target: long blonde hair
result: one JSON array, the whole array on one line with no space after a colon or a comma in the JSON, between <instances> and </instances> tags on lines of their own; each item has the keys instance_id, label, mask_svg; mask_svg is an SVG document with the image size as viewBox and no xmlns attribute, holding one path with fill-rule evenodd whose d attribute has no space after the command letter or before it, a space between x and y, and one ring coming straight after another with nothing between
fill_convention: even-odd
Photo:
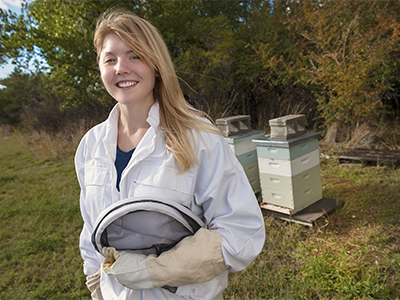
<instances>
[{"instance_id":1,"label":"long blonde hair","mask_svg":"<svg viewBox=\"0 0 400 300\"><path fill-rule=\"evenodd\" d=\"M142 59L155 70L157 77L153 92L154 96L160 107L160 122L166 138L166 143L169 150L171 150L183 173L198 162L193 143L193 130L211 132L219 134L220 132L216 127L198 117L204 117L204 113L192 107L185 101L169 52L165 43L159 32L152 24L129 11L122 9L111 9L102 14L98 21L94 36L94 45L97 51L97 59L98 61L106 36L111 33L117 34L125 44L126 44Z\"/></svg>"}]
</instances>

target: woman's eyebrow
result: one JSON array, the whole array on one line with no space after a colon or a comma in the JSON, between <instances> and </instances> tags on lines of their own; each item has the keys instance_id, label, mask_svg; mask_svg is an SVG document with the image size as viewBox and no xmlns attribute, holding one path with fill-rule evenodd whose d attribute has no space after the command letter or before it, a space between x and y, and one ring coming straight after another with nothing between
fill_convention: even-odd
<instances>
[{"instance_id":1,"label":"woman's eyebrow","mask_svg":"<svg viewBox=\"0 0 400 300\"><path fill-rule=\"evenodd\" d=\"M125 53L130 54L135 54L136 56L136 53L132 50L130 50Z\"/></svg>"},{"instance_id":2,"label":"woman's eyebrow","mask_svg":"<svg viewBox=\"0 0 400 300\"><path fill-rule=\"evenodd\" d=\"M113 52L109 51L105 52L102 53L103 56L114 55Z\"/></svg>"},{"instance_id":3,"label":"woman's eyebrow","mask_svg":"<svg viewBox=\"0 0 400 300\"><path fill-rule=\"evenodd\" d=\"M106 51L108 52L105 52L102 54L106 56L107 55L115 55L114 52L110 51ZM136 56L136 54L133 50L130 50L126 51L126 55L127 53L128 55L131 54L135 54Z\"/></svg>"}]
</instances>

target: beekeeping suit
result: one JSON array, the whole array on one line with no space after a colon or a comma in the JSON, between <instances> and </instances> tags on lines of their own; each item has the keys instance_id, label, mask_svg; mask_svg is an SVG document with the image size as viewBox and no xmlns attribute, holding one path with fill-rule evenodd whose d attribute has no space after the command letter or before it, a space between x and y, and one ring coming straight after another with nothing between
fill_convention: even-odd
<instances>
[{"instance_id":1,"label":"beekeeping suit","mask_svg":"<svg viewBox=\"0 0 400 300\"><path fill-rule=\"evenodd\" d=\"M77 150L75 158L76 171L81 188L80 205L84 224L80 238L81 255L84 261L84 272L88 277L87 283L92 292L93 298L114 299L214 299L220 297L228 282L228 272L237 272L247 267L261 251L265 237L263 217L254 194L242 167L222 136L210 133L193 132L193 139L199 163L184 173L180 172L172 152L167 150L159 119L159 107L157 101L150 110L147 120L150 127L138 145L122 175L118 191L116 184L117 173L114 164L116 155L119 105L115 106L107 120L91 129L83 138ZM167 218L173 218L179 226L166 231L180 232L179 225L189 231L170 237L160 233L161 242L146 238L146 227L151 237L168 223ZM160 217L148 218L143 215L140 221L128 212L138 212L160 213ZM120 209L117 214L113 208L129 202L134 206L143 201L147 207ZM139 239L134 230L142 226ZM139 242L147 239L148 244ZM111 211L116 217L110 217ZM169 208L164 211L161 206ZM125 221L120 220L125 215Z\"/></svg>"}]
</instances>

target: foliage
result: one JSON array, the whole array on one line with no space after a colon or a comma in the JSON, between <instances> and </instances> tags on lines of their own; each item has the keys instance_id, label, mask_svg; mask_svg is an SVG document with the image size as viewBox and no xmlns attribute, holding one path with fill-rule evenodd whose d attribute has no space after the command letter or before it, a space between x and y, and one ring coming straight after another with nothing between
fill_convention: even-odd
<instances>
[{"instance_id":1,"label":"foliage","mask_svg":"<svg viewBox=\"0 0 400 300\"><path fill-rule=\"evenodd\" d=\"M393 74L389 71L391 62L396 64L399 58L397 54L399 50L400 34L400 3L396 1L304 1L294 2L289 0L285 6L285 10L290 12L285 15L284 22L289 30L294 32L298 39L302 40L301 47L305 55L299 59L308 63L302 69L308 73L307 80L319 86L323 86L324 90L316 94L321 112L327 123L334 123L355 124L359 122L375 122L380 115L386 92L392 91Z\"/></svg>"},{"instance_id":2,"label":"foliage","mask_svg":"<svg viewBox=\"0 0 400 300\"><path fill-rule=\"evenodd\" d=\"M100 2L96 1L46 0L39 0L32 2L27 2L23 7L21 17L9 15L7 34L2 36L6 49L13 52L0 53L4 56L20 58L19 65L27 65L30 60L36 58L36 67L48 72L49 79L53 84L54 88L61 94L66 106L77 105L97 99L106 103L104 90L100 83L95 59L96 55L93 50L92 39L97 17L105 7L107 1Z\"/></svg>"},{"instance_id":3,"label":"foliage","mask_svg":"<svg viewBox=\"0 0 400 300\"><path fill-rule=\"evenodd\" d=\"M269 119L292 113L306 113L309 128L336 123L346 126L354 126L358 123L375 123L387 117L394 119L400 115L399 98L399 32L400 2L393 0L372 1L354 0L345 1L317 0L296 1L284 0L209 1L205 0L168 1L158 0L147 1L137 0L127 1L105 0L36 0L25 3L20 16L1 10L0 15L0 64L7 58L14 58L22 70L33 59L52 85L52 89L62 101L62 108L82 106L100 102L109 108L113 102L104 89L100 81L92 41L93 33L98 16L109 7L116 6L128 8L153 23L161 32L169 49L188 102L205 111L214 119L236 114L250 114L255 127L265 130Z\"/></svg>"},{"instance_id":4,"label":"foliage","mask_svg":"<svg viewBox=\"0 0 400 300\"><path fill-rule=\"evenodd\" d=\"M250 1L218 1L189 0L185 1L150 1L142 16L151 21L161 32L170 51L175 64L178 75L181 79L181 86L188 101L196 107L205 111L214 119L230 115L235 112L243 91L238 90L238 85L236 80L234 63L237 59L237 50L241 43L237 35L238 30L243 26L247 13L247 6Z\"/></svg>"},{"instance_id":5,"label":"foliage","mask_svg":"<svg viewBox=\"0 0 400 300\"><path fill-rule=\"evenodd\" d=\"M60 95L53 87L47 76L43 73L29 74L16 70L7 78L0 81L6 88L0 90L0 124L9 124L21 127L30 132L46 132L52 134L63 134L67 137L73 135L77 130L91 126L105 119L109 110L98 102L89 103L82 107L70 107L60 110L63 100Z\"/></svg>"},{"instance_id":6,"label":"foliage","mask_svg":"<svg viewBox=\"0 0 400 300\"><path fill-rule=\"evenodd\" d=\"M245 44L241 52L240 59L237 63L238 67L237 76L245 80L244 88L251 89L253 94L248 105L252 105L254 110L264 114L263 118L266 123L270 119L285 115L302 113L306 114L310 126L317 116L316 103L311 91L318 90L319 86L311 85L304 77L302 57L304 56L301 44L297 37L291 33L282 21L284 14L279 12L279 3L275 3L273 7L267 2L255 2L246 27L241 31L241 36Z\"/></svg>"},{"instance_id":7,"label":"foliage","mask_svg":"<svg viewBox=\"0 0 400 300\"><path fill-rule=\"evenodd\" d=\"M6 124L15 125L21 123L21 114L25 105L29 102L30 93L29 92L30 88L34 85L33 81L28 74L22 74L20 71L16 70L7 78L0 81L6 88L0 90L0 124Z\"/></svg>"}]
</instances>

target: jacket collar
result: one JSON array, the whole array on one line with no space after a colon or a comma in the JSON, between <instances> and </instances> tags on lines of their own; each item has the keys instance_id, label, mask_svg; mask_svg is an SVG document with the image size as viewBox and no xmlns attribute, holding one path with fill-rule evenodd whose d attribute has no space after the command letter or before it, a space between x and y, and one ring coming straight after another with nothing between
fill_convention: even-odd
<instances>
[{"instance_id":1,"label":"jacket collar","mask_svg":"<svg viewBox=\"0 0 400 300\"><path fill-rule=\"evenodd\" d=\"M155 129L159 127L160 123L160 119L159 104L156 100L155 102L150 109L148 117L146 121L151 125L151 127L155 128Z\"/></svg>"},{"instance_id":2,"label":"jacket collar","mask_svg":"<svg viewBox=\"0 0 400 300\"><path fill-rule=\"evenodd\" d=\"M146 156L154 150L154 145L156 137L163 134L160 127L159 103L155 102L151 107L148 114L148 118L145 120L151 125L148 131L145 135L132 156L140 156L138 157ZM118 103L112 109L106 122L106 132L103 141L104 144L111 160L114 161L116 156L116 151L118 131L118 121L120 114L120 107Z\"/></svg>"}]
</instances>

